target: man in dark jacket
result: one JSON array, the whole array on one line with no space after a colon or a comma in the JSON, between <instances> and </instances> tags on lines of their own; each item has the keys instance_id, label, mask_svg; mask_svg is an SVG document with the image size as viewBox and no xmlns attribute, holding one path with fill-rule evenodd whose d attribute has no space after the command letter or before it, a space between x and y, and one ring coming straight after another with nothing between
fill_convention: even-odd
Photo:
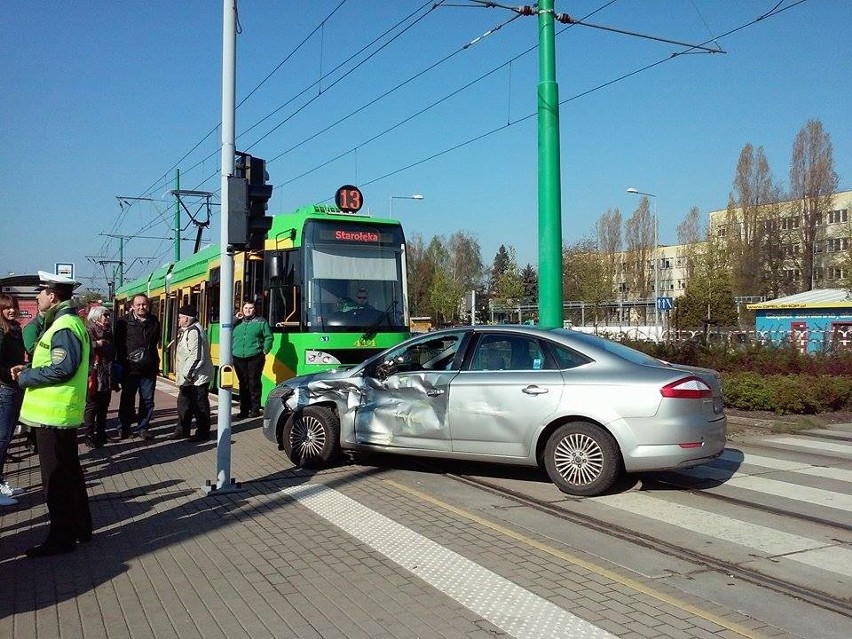
<instances>
[{"instance_id":1,"label":"man in dark jacket","mask_svg":"<svg viewBox=\"0 0 852 639\"><path fill-rule=\"evenodd\" d=\"M142 409L139 413L135 435L146 440L153 439L153 435L148 432L154 409L154 395L156 380L160 364L158 348L161 338L161 330L159 320L149 312L149 298L143 294L138 294L133 297L130 313L117 320L115 334L116 358L122 369L121 383L122 387L119 409L119 419L121 423L121 438L125 439L131 435L131 425L137 413L136 406L137 391L141 397Z\"/></svg>"}]
</instances>

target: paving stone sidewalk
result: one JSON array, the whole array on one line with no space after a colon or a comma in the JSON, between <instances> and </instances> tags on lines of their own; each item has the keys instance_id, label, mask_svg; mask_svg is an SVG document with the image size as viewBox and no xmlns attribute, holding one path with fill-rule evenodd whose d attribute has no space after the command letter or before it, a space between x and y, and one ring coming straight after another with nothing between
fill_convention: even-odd
<instances>
[{"instance_id":1,"label":"paving stone sidewalk","mask_svg":"<svg viewBox=\"0 0 852 639\"><path fill-rule=\"evenodd\" d=\"M241 637L348 638L478 638L509 636L500 628L282 493L285 489L309 482L323 483L499 574L624 639L673 636L692 637L731 636L718 626L585 571L404 494L382 479L384 470L345 465L316 475L289 467L283 455L261 435L259 419L234 423L232 437L232 473L242 490L208 497L202 487L216 475L216 444L166 440L176 418L173 386L158 384L153 443L133 439L113 442L96 451L80 447L95 527L95 538L72 554L40 559L26 559L23 550L43 540L47 524L36 455L24 450L17 438L11 452L20 459L7 464L8 481L25 489L16 506L0 509L0 581L6 593L0 599L0 636L18 639L128 637ZM744 622L737 614L717 609L716 613Z\"/></svg>"}]
</instances>

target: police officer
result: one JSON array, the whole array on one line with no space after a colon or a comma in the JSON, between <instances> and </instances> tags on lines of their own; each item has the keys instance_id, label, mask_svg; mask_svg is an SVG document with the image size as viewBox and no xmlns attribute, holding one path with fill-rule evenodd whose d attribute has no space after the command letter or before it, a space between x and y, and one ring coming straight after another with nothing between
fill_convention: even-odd
<instances>
[{"instance_id":1,"label":"police officer","mask_svg":"<svg viewBox=\"0 0 852 639\"><path fill-rule=\"evenodd\" d=\"M82 423L87 390L87 380L90 352L89 336L72 300L73 291L79 283L69 278L39 271L40 283L37 299L39 311L44 313L44 331L35 346L31 362L26 366L17 366L12 371L21 388L25 389L20 419L36 431L42 482L50 520L48 535L44 542L27 550L26 555L32 558L74 552L77 541L89 541L92 536L92 524L83 472L78 456L77 430Z\"/></svg>"}]
</instances>

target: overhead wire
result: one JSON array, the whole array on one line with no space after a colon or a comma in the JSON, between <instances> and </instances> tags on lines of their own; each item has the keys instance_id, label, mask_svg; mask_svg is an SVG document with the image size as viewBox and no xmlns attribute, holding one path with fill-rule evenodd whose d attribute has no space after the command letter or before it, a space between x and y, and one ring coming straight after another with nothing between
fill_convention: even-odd
<instances>
[{"instance_id":1,"label":"overhead wire","mask_svg":"<svg viewBox=\"0 0 852 639\"><path fill-rule=\"evenodd\" d=\"M352 67L324 89L322 93L316 95L260 137L246 147L246 151L250 150L319 98L336 85L362 66L442 4L426 2L393 25L327 73L323 74L316 80L309 84L270 113L238 135L237 139L242 137L320 84L325 79L331 76L375 44L397 29L418 14L427 6L431 5L428 11L407 26L364 59ZM195 187L198 188L217 175L218 171L210 174ZM193 166L188 170L196 168L200 163L210 158L209 156ZM267 163L274 161L275 157Z\"/></svg>"},{"instance_id":2,"label":"overhead wire","mask_svg":"<svg viewBox=\"0 0 852 639\"><path fill-rule=\"evenodd\" d=\"M771 10L757 18L697 45L688 45L684 51L674 53L653 63L646 65L589 89L571 96L559 102L560 106L588 95L669 61L700 46L735 33L804 2L806 0L796 0L793 4L779 9L781 1ZM510 123L502 125L446 148L431 155L384 174L380 176L361 183L361 186L367 186L452 152L504 130L522 123L537 116L537 112L533 112ZM352 148L282 184L286 185L319 169L374 140L397 127L402 123L411 120L411 116ZM447 98L441 98L417 112L421 114ZM507 61L501 67L514 61L537 47L531 48ZM466 87L473 85L481 78L497 70L493 69L470 83ZM559 35L574 25L572 24L559 31ZM607 6L616 0L611 0ZM594 12L601 11L602 7Z\"/></svg>"},{"instance_id":3,"label":"overhead wire","mask_svg":"<svg viewBox=\"0 0 852 639\"><path fill-rule=\"evenodd\" d=\"M796 0L792 4L782 7L784 0L780 0L772 9L754 19L720 35L714 36L699 45L688 46L684 51L676 52L662 59L629 72L560 101L560 106L595 92L662 64L688 52L698 46L714 42L752 26L763 20L777 15L806 1ZM457 90L440 99L358 145L311 169L282 183L282 185L289 184L377 139L460 92L471 86L480 80L505 67L522 56L537 48L533 46ZM494 128L432 154L362 183L362 186L367 186L462 148L535 117L537 113L531 113L513 121ZM370 106L413 80L414 76L342 118L338 121L319 131L273 158L277 159L297 148ZM420 73L426 73L458 53L455 52L425 69ZM616 1L612 0L582 19L586 19ZM255 144L266 137L283 124L287 119L255 142ZM574 25L569 25L557 33L560 34ZM259 121L243 133L245 133L259 125ZM281 110L290 101L275 110L273 114ZM363 64L372 56L358 64ZM330 87L344 78L340 78ZM347 77L351 71L342 77ZM261 121L268 119L269 115Z\"/></svg>"},{"instance_id":4,"label":"overhead wire","mask_svg":"<svg viewBox=\"0 0 852 639\"><path fill-rule=\"evenodd\" d=\"M348 0L341 0L337 5L293 50L238 103L237 108L241 106L265 84L269 81L274 74L321 28ZM162 175L143 191L141 197L154 193L165 186L168 182L163 183L176 168L211 136L221 128L221 120L209 131L189 150ZM111 231L120 228L130 207L120 212L112 226ZM110 240L105 240L100 252L106 254ZM203 160L191 168L194 168L212 156L208 156ZM152 226L148 225L146 229L140 231L140 234ZM238 33L242 31L238 22ZM162 221L162 214L160 217L158 221Z\"/></svg>"}]
</instances>

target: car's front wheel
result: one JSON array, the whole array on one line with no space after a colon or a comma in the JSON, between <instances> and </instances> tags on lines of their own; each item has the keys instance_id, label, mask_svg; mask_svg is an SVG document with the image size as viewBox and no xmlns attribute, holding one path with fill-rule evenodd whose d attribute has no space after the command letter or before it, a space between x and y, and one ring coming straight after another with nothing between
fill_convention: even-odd
<instances>
[{"instance_id":1,"label":"car's front wheel","mask_svg":"<svg viewBox=\"0 0 852 639\"><path fill-rule=\"evenodd\" d=\"M311 406L292 414L285 423L282 434L283 451L296 466L307 468L319 468L331 465L338 458L340 428L339 421L334 412L328 408L320 406Z\"/></svg>"},{"instance_id":2,"label":"car's front wheel","mask_svg":"<svg viewBox=\"0 0 852 639\"><path fill-rule=\"evenodd\" d=\"M621 473L621 459L617 444L611 435L600 427L584 422L571 422L561 426L554 431L547 442L544 453L544 464L551 481L564 493L580 496L592 496L601 494L611 487Z\"/></svg>"}]
</instances>

